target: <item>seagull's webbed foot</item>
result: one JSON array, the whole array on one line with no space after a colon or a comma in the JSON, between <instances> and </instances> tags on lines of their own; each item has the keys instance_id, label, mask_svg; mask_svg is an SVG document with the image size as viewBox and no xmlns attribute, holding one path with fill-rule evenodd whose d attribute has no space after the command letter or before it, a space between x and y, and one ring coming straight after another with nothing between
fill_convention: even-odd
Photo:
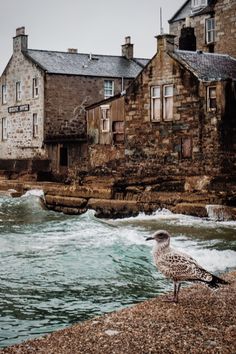
<instances>
[{"instance_id":1,"label":"seagull's webbed foot","mask_svg":"<svg viewBox=\"0 0 236 354\"><path fill-rule=\"evenodd\" d=\"M178 303L178 297L174 297L176 296L172 297L168 297L162 300L163 302Z\"/></svg>"}]
</instances>

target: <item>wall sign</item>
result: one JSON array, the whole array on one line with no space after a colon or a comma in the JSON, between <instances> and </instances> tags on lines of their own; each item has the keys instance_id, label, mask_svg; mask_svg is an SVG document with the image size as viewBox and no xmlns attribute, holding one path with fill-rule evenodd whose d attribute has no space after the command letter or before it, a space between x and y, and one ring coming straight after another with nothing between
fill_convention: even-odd
<instances>
[{"instance_id":1,"label":"wall sign","mask_svg":"<svg viewBox=\"0 0 236 354\"><path fill-rule=\"evenodd\" d=\"M26 105L22 105L16 106L8 107L8 113L13 113L22 112L29 111L29 104L24 104Z\"/></svg>"}]
</instances>

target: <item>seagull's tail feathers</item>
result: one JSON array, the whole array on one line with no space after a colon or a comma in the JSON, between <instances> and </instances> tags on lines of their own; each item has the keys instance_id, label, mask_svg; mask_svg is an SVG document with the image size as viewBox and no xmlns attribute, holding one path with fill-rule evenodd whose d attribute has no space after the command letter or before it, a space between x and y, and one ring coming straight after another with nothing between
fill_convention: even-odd
<instances>
[{"instance_id":1,"label":"seagull's tail feathers","mask_svg":"<svg viewBox=\"0 0 236 354\"><path fill-rule=\"evenodd\" d=\"M207 281L207 285L211 288L218 288L219 286L219 284L226 285L230 283L226 281L225 280L218 277L214 275L212 275L212 280L208 282Z\"/></svg>"}]
</instances>

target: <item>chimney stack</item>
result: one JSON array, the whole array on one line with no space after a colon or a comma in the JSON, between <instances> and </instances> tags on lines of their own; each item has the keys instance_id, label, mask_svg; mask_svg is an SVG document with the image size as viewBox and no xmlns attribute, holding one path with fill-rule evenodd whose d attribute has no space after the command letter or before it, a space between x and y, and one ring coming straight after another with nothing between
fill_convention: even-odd
<instances>
[{"instance_id":1,"label":"chimney stack","mask_svg":"<svg viewBox=\"0 0 236 354\"><path fill-rule=\"evenodd\" d=\"M160 34L162 35L158 35L154 38L157 38L157 50L160 51L164 51L173 52L174 50L174 41L175 35L169 34Z\"/></svg>"},{"instance_id":2,"label":"chimney stack","mask_svg":"<svg viewBox=\"0 0 236 354\"><path fill-rule=\"evenodd\" d=\"M179 49L181 50L196 51L196 37L194 33L194 28L191 27L190 22L190 18L188 17L186 17L185 26L181 29L181 33L179 39Z\"/></svg>"},{"instance_id":3,"label":"chimney stack","mask_svg":"<svg viewBox=\"0 0 236 354\"><path fill-rule=\"evenodd\" d=\"M133 59L133 44L131 44L131 38L132 37L129 36L125 37L125 44L122 45L122 56L126 58L127 59Z\"/></svg>"},{"instance_id":4,"label":"chimney stack","mask_svg":"<svg viewBox=\"0 0 236 354\"><path fill-rule=\"evenodd\" d=\"M78 53L78 49L76 48L68 48L68 53Z\"/></svg>"},{"instance_id":5,"label":"chimney stack","mask_svg":"<svg viewBox=\"0 0 236 354\"><path fill-rule=\"evenodd\" d=\"M13 37L13 53L16 53L20 51L24 51L28 49L28 37L29 36L25 35L25 28L24 26L22 27L16 28L16 35L17 36Z\"/></svg>"}]
</instances>

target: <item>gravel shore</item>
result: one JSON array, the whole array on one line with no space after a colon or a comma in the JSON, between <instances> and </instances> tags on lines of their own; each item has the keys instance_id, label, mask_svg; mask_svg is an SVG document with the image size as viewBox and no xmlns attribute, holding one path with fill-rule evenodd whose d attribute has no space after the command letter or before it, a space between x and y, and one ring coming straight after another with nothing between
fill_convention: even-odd
<instances>
[{"instance_id":1,"label":"gravel shore","mask_svg":"<svg viewBox=\"0 0 236 354\"><path fill-rule=\"evenodd\" d=\"M223 278L231 283L214 291L203 285L198 284L181 290L179 304L163 302L164 295L126 309L99 317L34 340L0 350L1 354L31 354L35 353L46 354L149 354L194 353L221 354L236 353L236 271L226 274Z\"/></svg>"}]
</instances>

